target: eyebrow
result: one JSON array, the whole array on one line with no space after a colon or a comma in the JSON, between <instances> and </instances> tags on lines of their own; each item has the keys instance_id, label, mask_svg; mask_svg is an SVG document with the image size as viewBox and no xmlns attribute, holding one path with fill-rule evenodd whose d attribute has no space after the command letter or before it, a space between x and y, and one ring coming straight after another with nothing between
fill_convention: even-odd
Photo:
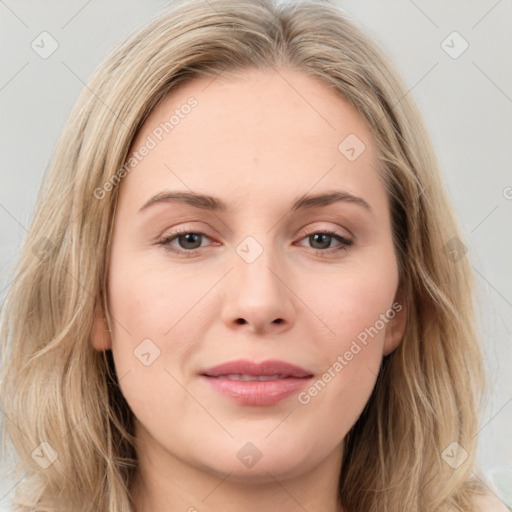
<instances>
[{"instance_id":1,"label":"eyebrow","mask_svg":"<svg viewBox=\"0 0 512 512\"><path fill-rule=\"evenodd\" d=\"M187 204L197 208L217 212L226 212L231 211L227 204L218 198L208 195L191 192L169 191L162 191L149 199L139 210L140 213L155 204L166 203L178 203ZM322 193L314 194L305 194L297 198L292 204L291 209L293 211L325 207L338 202L352 203L363 207L372 214L373 212L369 203L362 198L345 191L334 190Z\"/></svg>"}]
</instances>

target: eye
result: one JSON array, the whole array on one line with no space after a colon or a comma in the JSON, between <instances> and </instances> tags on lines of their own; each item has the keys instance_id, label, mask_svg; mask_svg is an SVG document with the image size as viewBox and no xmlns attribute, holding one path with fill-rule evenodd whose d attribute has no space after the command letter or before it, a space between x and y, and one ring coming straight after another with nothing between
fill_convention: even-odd
<instances>
[{"instance_id":1,"label":"eye","mask_svg":"<svg viewBox=\"0 0 512 512\"><path fill-rule=\"evenodd\" d=\"M157 242L160 245L164 246L166 251L177 253L187 257L196 255L197 250L201 248L201 237L205 237L209 239L207 235L201 232L190 231L185 229L176 231L166 236ZM174 241L178 242L179 248L172 244Z\"/></svg>"},{"instance_id":2,"label":"eye","mask_svg":"<svg viewBox=\"0 0 512 512\"><path fill-rule=\"evenodd\" d=\"M166 251L188 257L196 256L199 250L204 247L201 243L203 237L212 240L204 233L185 229L178 230L160 239L156 244L164 246ZM347 249L355 243L353 241L340 234L335 231L329 230L311 230L302 240L307 239L312 244L312 248L316 254L322 256ZM339 243L333 247L331 246L332 242Z\"/></svg>"},{"instance_id":3,"label":"eye","mask_svg":"<svg viewBox=\"0 0 512 512\"><path fill-rule=\"evenodd\" d=\"M346 250L355 243L351 240L333 230L314 230L309 232L308 232L306 237L301 240L307 239L316 253L322 256L328 254L339 251ZM332 247L331 242L338 242L338 245Z\"/></svg>"}]
</instances>

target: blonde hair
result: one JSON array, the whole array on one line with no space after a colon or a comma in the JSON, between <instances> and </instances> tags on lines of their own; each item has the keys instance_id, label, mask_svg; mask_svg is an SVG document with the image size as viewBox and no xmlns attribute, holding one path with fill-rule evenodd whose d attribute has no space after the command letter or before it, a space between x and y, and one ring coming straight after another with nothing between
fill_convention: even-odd
<instances>
[{"instance_id":1,"label":"blonde hair","mask_svg":"<svg viewBox=\"0 0 512 512\"><path fill-rule=\"evenodd\" d=\"M110 351L97 352L89 342L96 305L101 304L110 326L106 280L112 226L122 168L135 135L155 105L171 90L198 77L214 77L225 71L287 67L314 76L349 100L369 125L379 151L380 171L387 187L400 280L407 304L407 328L399 348L384 358L373 395L346 438L339 489L340 502L349 512L417 512L470 510L474 493L483 491L470 477L475 465L476 437L484 376L473 311L473 275L466 257L451 257L446 248L460 239L460 231L443 187L433 147L412 98L397 72L371 39L347 19L333 2L303 1L280 4L273 1L183 0L171 4L167 10L115 48L94 74L72 109L40 191L35 212L2 313L3 368L1 386L4 448L8 437L19 456L18 470L26 479L18 485L15 503L19 510L129 512L132 506L128 489L137 466L134 444L133 415L121 393ZM442 452L456 442L467 452L468 459L456 469L445 462ZM55 461L43 470L33 450L42 450ZM94 191L117 179L101 199Z\"/></svg>"}]
</instances>

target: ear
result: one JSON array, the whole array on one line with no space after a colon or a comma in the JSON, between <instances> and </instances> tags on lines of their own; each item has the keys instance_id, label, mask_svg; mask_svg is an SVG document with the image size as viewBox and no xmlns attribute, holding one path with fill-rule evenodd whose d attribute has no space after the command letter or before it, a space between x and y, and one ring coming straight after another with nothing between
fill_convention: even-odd
<instances>
[{"instance_id":1,"label":"ear","mask_svg":"<svg viewBox=\"0 0 512 512\"><path fill-rule=\"evenodd\" d=\"M91 344L96 350L101 352L112 348L111 338L107 323L104 314L102 306L101 308L100 302L97 302L95 308L94 319L90 337Z\"/></svg>"},{"instance_id":2,"label":"ear","mask_svg":"<svg viewBox=\"0 0 512 512\"><path fill-rule=\"evenodd\" d=\"M404 290L402 286L399 286L394 299L392 306L387 314L389 321L386 327L386 329L383 352L384 357L396 349L402 340L406 327L407 307Z\"/></svg>"}]
</instances>

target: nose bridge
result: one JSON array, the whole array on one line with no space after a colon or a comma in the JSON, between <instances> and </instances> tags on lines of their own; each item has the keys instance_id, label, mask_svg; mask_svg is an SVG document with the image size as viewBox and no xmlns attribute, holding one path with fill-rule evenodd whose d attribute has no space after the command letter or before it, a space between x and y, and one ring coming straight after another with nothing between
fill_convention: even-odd
<instances>
[{"instance_id":1,"label":"nose bridge","mask_svg":"<svg viewBox=\"0 0 512 512\"><path fill-rule=\"evenodd\" d=\"M278 254L278 250L273 242L271 233L256 235L248 235L236 247L237 258L234 271L238 276L242 287L239 292L246 295L246 301L255 303L272 300L273 297L282 295L282 284L276 276L276 274L281 266L280 262L283 258Z\"/></svg>"}]
</instances>

